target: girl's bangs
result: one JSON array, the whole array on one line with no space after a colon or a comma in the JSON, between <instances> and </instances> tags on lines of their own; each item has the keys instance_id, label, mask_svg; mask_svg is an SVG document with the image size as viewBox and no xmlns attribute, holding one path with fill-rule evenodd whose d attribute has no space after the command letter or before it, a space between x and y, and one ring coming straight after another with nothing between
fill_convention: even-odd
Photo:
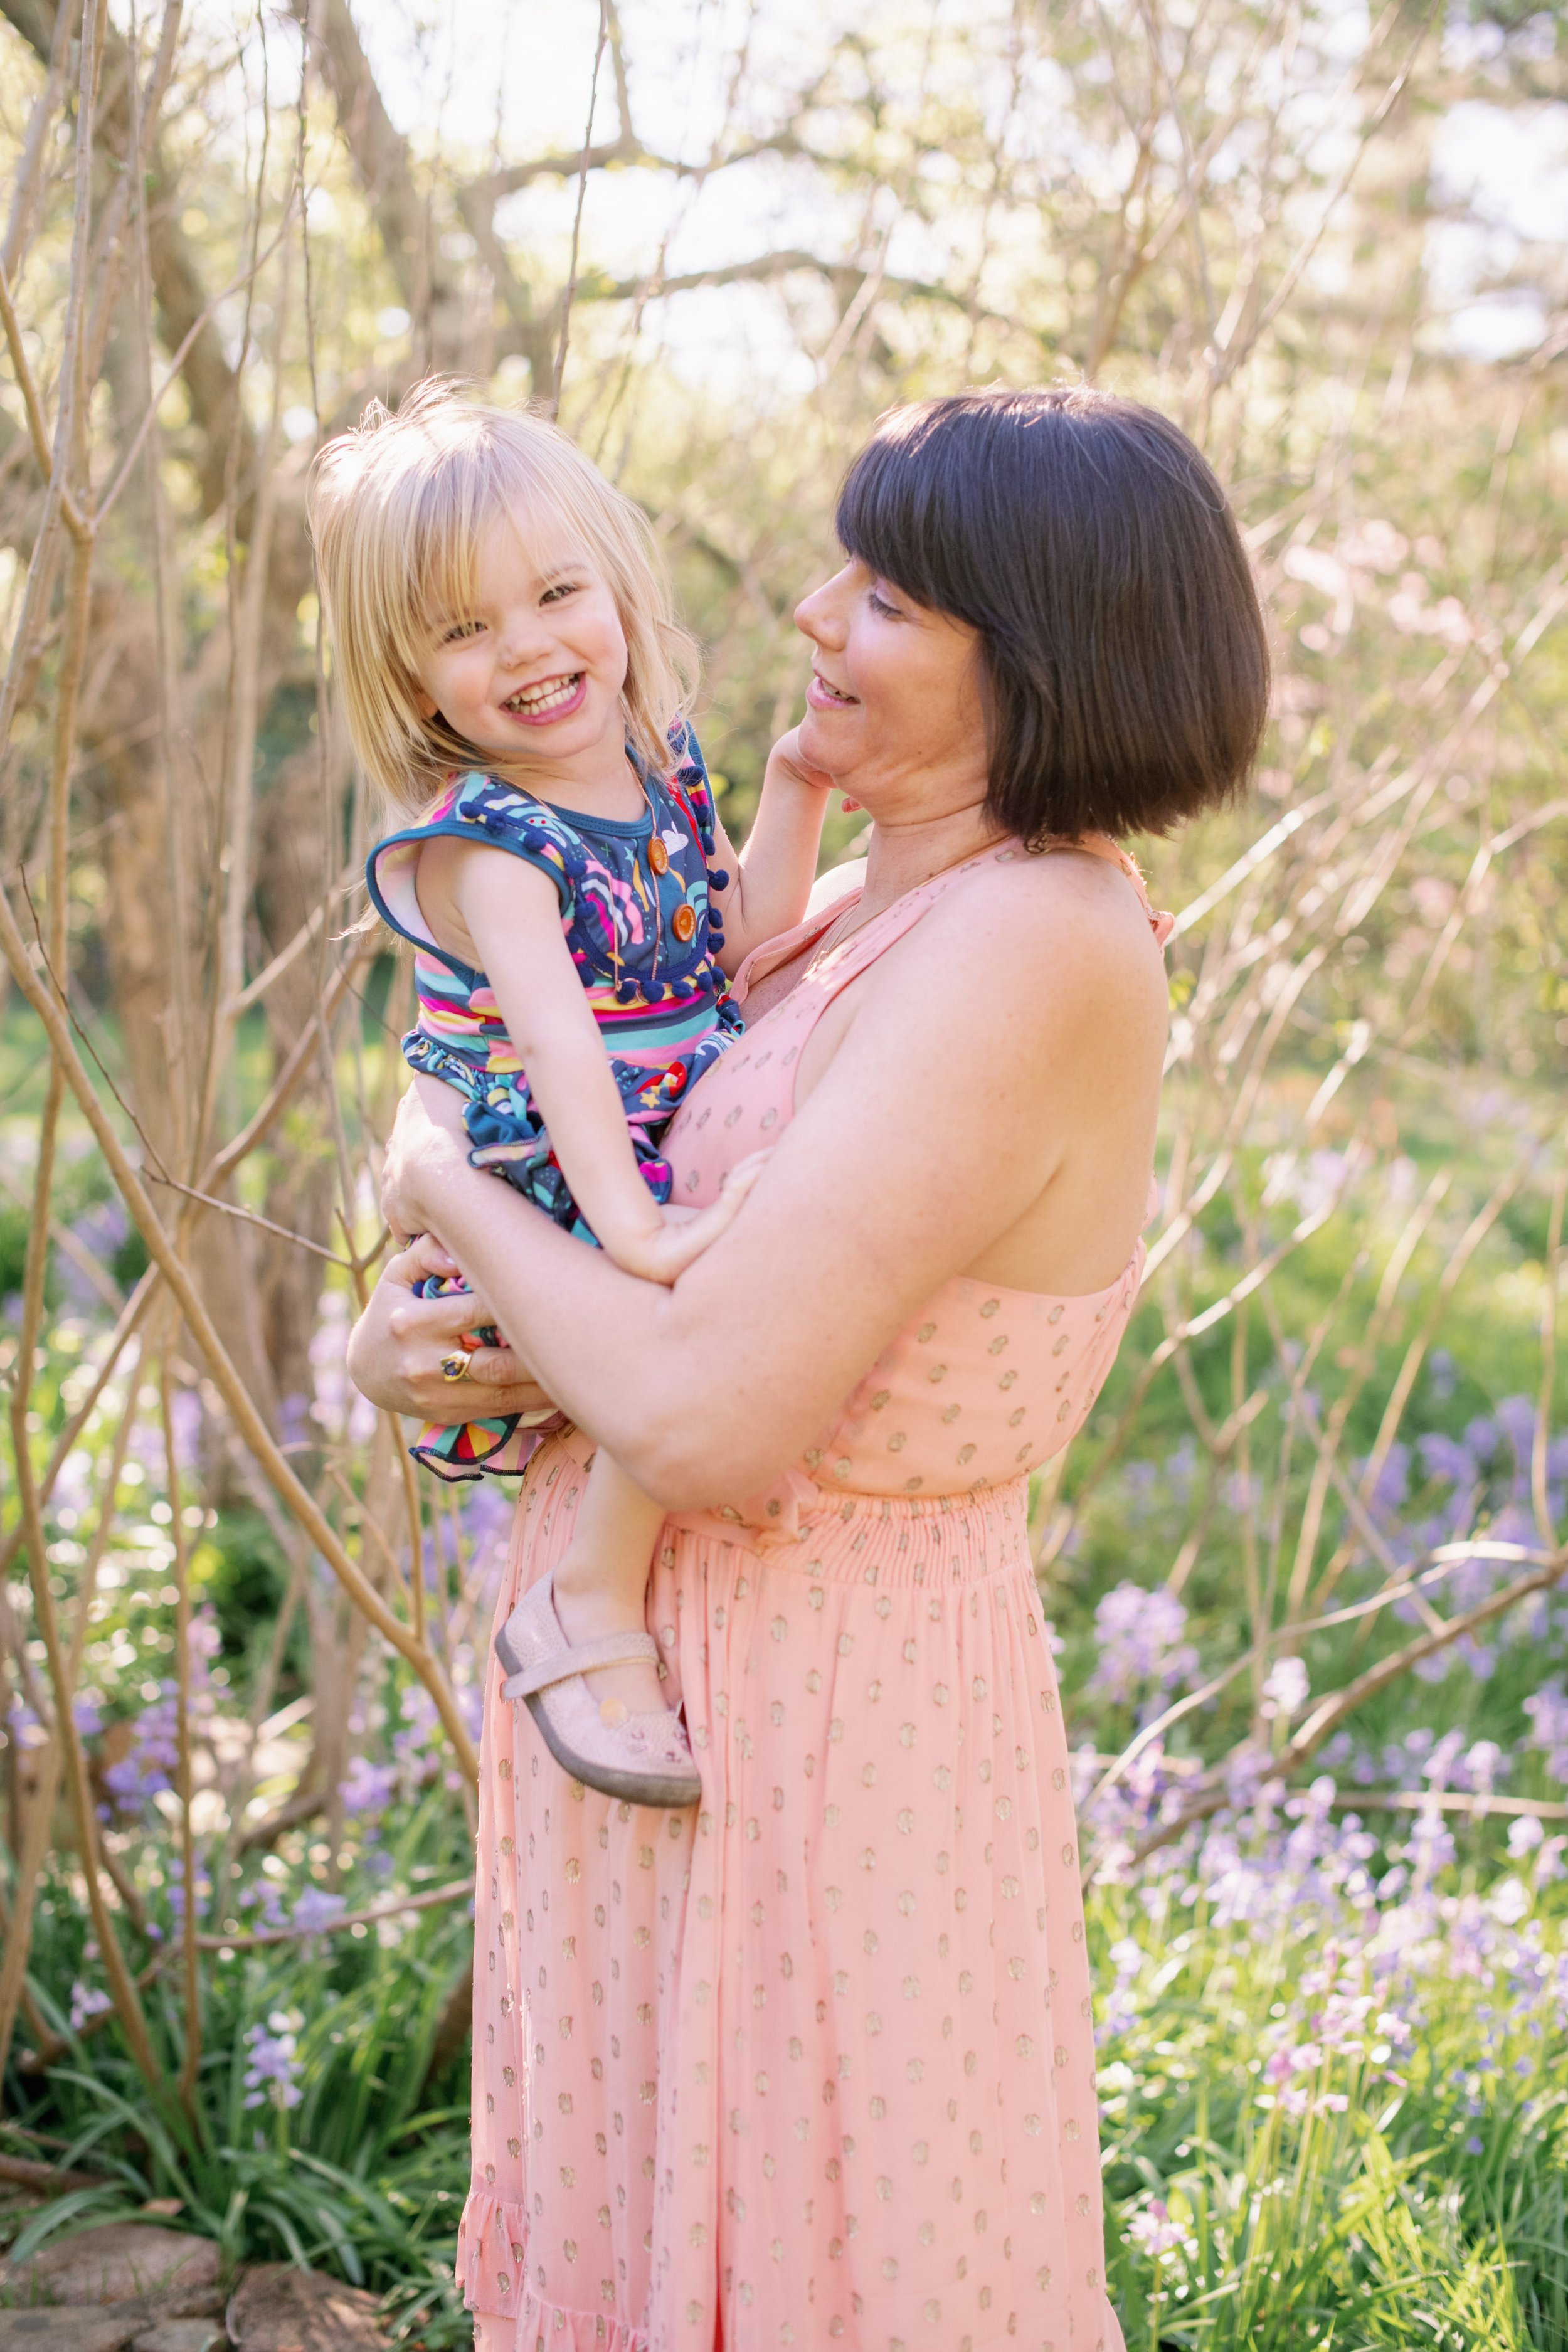
<instances>
[{"instance_id":1,"label":"girl's bangs","mask_svg":"<svg viewBox=\"0 0 1568 2352\"><path fill-rule=\"evenodd\" d=\"M521 542L530 548L557 533L609 574L618 593L622 585L614 550L607 546L604 520L568 466L552 465L550 445L523 448L500 436L479 446L452 451L426 489L415 520L414 547L404 573L409 643L401 648L405 658L422 658L434 636L465 615L476 594L479 552L482 541L500 521L514 521Z\"/></svg>"},{"instance_id":2,"label":"girl's bangs","mask_svg":"<svg viewBox=\"0 0 1568 2352\"><path fill-rule=\"evenodd\" d=\"M489 452L491 478L486 492L490 510L513 520L521 542L531 554L541 552L555 536L572 557L585 557L607 577L620 604L625 599L624 562L612 525L612 514L602 486L574 450L547 440L525 449L501 438Z\"/></svg>"},{"instance_id":3,"label":"girl's bangs","mask_svg":"<svg viewBox=\"0 0 1568 2352\"><path fill-rule=\"evenodd\" d=\"M416 509L411 548L406 543L394 554L400 566L404 593L393 606L405 617L406 639L398 650L412 666L419 662L446 628L464 617L476 590L479 544L488 497L477 467L450 465L437 474Z\"/></svg>"}]
</instances>

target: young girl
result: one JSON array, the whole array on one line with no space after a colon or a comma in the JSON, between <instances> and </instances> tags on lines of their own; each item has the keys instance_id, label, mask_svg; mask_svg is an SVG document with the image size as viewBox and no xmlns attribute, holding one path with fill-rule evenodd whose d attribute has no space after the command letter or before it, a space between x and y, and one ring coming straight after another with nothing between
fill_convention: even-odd
<instances>
[{"instance_id":1,"label":"young girl","mask_svg":"<svg viewBox=\"0 0 1568 2352\"><path fill-rule=\"evenodd\" d=\"M801 920L814 874L827 781L802 764L792 736L774 748L745 856L737 863L716 819L700 750L679 712L691 645L674 624L655 543L644 518L552 426L426 383L393 416L374 402L359 426L321 451L312 488L311 521L338 679L355 749L370 779L405 822L370 857L370 893L388 925L414 943L419 1022L403 1044L420 1087L439 1080L461 1095L473 1162L500 1173L556 1221L647 1279L668 1285L733 1219L759 1162L700 1214L673 1207L658 1138L692 1078L740 1033L724 979L752 948ZM663 1704L656 1645L645 1629L645 1586L663 1512L599 1449L566 1556L523 1600L497 1637L507 1698L526 1700L560 1765L585 1784L634 1802L679 1807L700 1789L683 1725ZM513 1423L425 1433L416 1452L447 1476L522 1466L530 1438ZM460 1352L442 1370L463 1378Z\"/></svg>"}]
</instances>

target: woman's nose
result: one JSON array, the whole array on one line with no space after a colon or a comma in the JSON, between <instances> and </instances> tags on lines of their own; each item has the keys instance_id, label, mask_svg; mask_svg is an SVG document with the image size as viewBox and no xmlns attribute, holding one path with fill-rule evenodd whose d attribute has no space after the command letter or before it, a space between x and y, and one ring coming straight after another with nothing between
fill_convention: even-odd
<instances>
[{"instance_id":1,"label":"woman's nose","mask_svg":"<svg viewBox=\"0 0 1568 2352\"><path fill-rule=\"evenodd\" d=\"M847 621L839 610L833 592L838 583L839 575L808 593L795 607L794 618L796 627L816 643L837 649L847 639Z\"/></svg>"}]
</instances>

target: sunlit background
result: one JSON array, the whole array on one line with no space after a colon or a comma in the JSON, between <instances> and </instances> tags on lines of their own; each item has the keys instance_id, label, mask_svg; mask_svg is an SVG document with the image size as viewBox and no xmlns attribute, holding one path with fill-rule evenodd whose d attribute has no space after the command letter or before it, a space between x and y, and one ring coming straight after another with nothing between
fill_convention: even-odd
<instances>
[{"instance_id":1,"label":"sunlit background","mask_svg":"<svg viewBox=\"0 0 1568 2352\"><path fill-rule=\"evenodd\" d=\"M235 2267L305 2262L411 2344L467 2342L449 2273L466 2156L472 1752L508 1496L416 1480L399 1430L347 1388L345 1333L383 1250L374 1176L400 1079L408 971L358 919L370 807L337 716L302 522L305 469L321 441L433 369L552 413L652 516L706 662L697 716L732 831L744 832L771 740L797 717L805 666L790 610L832 559L836 482L882 410L967 383L1091 381L1155 403L1201 442L1232 491L1271 615L1276 709L1254 793L1179 839L1132 844L1176 921L1160 1208L1139 1317L1093 1424L1032 1496L1035 1548L1079 1763L1115 2294L1131 2346L1229 2352L1373 2346L1567 2352L1568 1614L1560 1590L1568 1430L1557 1363L1568 1028L1562 853L1568 673L1568 54L1560 14L1224 0L608 5L109 10L89 140L80 39L50 0L0 0L5 352L0 362L1 875L0 1282L11 1452L0 1492L0 2232L12 2242L0 2303L80 2293L82 2226L156 2229L218 2308ZM826 856L842 857L864 820L835 813Z\"/></svg>"}]
</instances>

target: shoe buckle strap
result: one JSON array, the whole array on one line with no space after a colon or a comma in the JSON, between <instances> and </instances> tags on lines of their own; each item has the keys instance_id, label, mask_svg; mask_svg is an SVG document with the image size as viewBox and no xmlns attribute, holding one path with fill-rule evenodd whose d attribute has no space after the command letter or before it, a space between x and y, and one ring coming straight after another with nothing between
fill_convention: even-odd
<instances>
[{"instance_id":1,"label":"shoe buckle strap","mask_svg":"<svg viewBox=\"0 0 1568 2352\"><path fill-rule=\"evenodd\" d=\"M507 1678L501 1685L501 1696L508 1700L523 1698L564 1681L613 1664L635 1663L658 1663L658 1648L650 1634L627 1631L601 1637L563 1649Z\"/></svg>"}]
</instances>

